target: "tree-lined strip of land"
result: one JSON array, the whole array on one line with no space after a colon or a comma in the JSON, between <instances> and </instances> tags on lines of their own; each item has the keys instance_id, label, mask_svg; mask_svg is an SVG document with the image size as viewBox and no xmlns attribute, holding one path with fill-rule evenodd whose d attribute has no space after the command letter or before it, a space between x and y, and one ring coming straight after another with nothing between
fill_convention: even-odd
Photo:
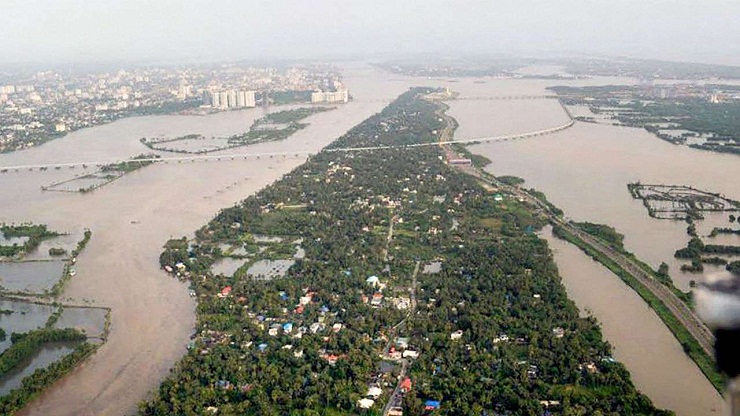
<instances>
[{"instance_id":1,"label":"tree-lined strip of land","mask_svg":"<svg viewBox=\"0 0 740 416\"><path fill-rule=\"evenodd\" d=\"M304 415L378 414L397 386L406 392L400 405L408 415L423 415L428 401L439 404L439 414L538 414L546 411L566 413L668 414L653 407L649 399L635 390L625 367L612 359L610 349L593 318L581 318L574 304L568 300L547 244L530 232L548 223L530 204L507 195L503 201L472 177L446 165L441 148L430 146L353 152L322 152L277 182L234 207L223 210L190 241L170 242L161 257L162 265L189 277L198 302L196 334L189 350L153 398L140 406L141 415L179 414ZM435 105L420 98L431 89L412 89L379 113L346 133L332 147L395 146L438 141L444 126ZM256 280L243 276L213 275L210 267L224 255L219 247L244 245L256 235L299 239L306 256L296 261L283 278ZM419 264L440 263L439 272L418 273Z\"/></svg>"}]
</instances>

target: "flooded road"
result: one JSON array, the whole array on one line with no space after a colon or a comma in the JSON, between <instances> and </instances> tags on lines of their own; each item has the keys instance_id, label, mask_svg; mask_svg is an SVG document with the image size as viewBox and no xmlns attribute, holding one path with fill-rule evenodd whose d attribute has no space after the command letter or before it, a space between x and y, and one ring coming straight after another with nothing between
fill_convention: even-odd
<instances>
[{"instance_id":1,"label":"flooded road","mask_svg":"<svg viewBox=\"0 0 740 416\"><path fill-rule=\"evenodd\" d=\"M79 234L87 227L93 231L92 239L78 259L76 276L71 279L61 298L66 302L111 307L112 313L109 340L83 365L54 385L24 410L23 414L87 415L133 413L138 402L154 389L183 354L194 324L194 303L184 285L172 279L159 269L158 256L167 239L189 234L203 225L221 209L244 199L304 162L305 156L211 162L151 165L88 194L41 192L40 187L81 172L66 169L41 172L10 172L0 175L0 222L32 222L48 224L51 229ZM246 131L255 119L264 115L262 108L203 116L171 116L131 118L76 132L37 148L0 156L0 166L120 159L150 151L138 141L142 137L199 133L206 135L229 135ZM306 120L310 125L284 141L267 143L236 149L229 152L274 152L317 151L383 107L407 88L401 84L380 90L362 81L376 72L361 68L344 79L355 97L354 101L335 110L314 115Z\"/></svg>"}]
</instances>

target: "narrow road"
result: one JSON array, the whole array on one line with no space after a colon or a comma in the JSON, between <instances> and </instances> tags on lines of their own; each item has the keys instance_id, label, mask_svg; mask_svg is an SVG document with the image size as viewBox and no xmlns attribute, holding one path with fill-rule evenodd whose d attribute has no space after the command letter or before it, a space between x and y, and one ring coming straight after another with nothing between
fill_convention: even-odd
<instances>
[{"instance_id":1,"label":"narrow road","mask_svg":"<svg viewBox=\"0 0 740 416\"><path fill-rule=\"evenodd\" d=\"M564 220L553 212L548 205L519 188L502 183L490 175L485 174L482 170L473 166L455 166L462 171L471 175L484 182L506 190L533 205L553 223L562 227L611 260L628 273L662 302L695 339L709 356L713 356L715 338L713 334L696 314L667 287L658 281L630 258L616 251L596 238L584 232L572 223ZM441 135L438 143L448 154L452 153L457 154L450 146L455 123L453 118L445 114L445 108L441 105L438 114L446 121L446 126ZM570 123L553 130L558 131L573 125L575 121L567 107L561 101L561 105L570 119Z\"/></svg>"},{"instance_id":2,"label":"narrow road","mask_svg":"<svg viewBox=\"0 0 740 416\"><path fill-rule=\"evenodd\" d=\"M709 356L713 356L714 336L701 319L667 287L658 281L630 258L616 251L596 238L584 232L580 228L556 215L546 204L519 188L507 185L491 177L487 177L477 169L469 166L462 166L464 171L501 189L505 189L511 193L537 207L541 213L547 216L550 222L562 227L582 240L592 248L611 260L623 269L661 301L698 342L702 348Z\"/></svg>"},{"instance_id":3,"label":"narrow road","mask_svg":"<svg viewBox=\"0 0 740 416\"><path fill-rule=\"evenodd\" d=\"M382 412L383 416L387 416L391 409L397 407L402 407L402 395L401 384L406 373L408 366L408 362L405 358L402 362L401 376L399 376L399 380L395 388L388 401L384 407Z\"/></svg>"},{"instance_id":4,"label":"narrow road","mask_svg":"<svg viewBox=\"0 0 740 416\"><path fill-rule=\"evenodd\" d=\"M417 260L412 276L412 282L410 294L411 303L407 315L397 324L391 330L392 335L390 338L383 355L383 359L389 359L388 353L396 332L415 312L417 304L416 299L417 278L421 262ZM383 415L386 416L392 408L401 406L402 402L402 395L401 384L406 376L410 361L409 359L405 358L401 360L401 370L398 377L398 381L396 386L388 401L383 409Z\"/></svg>"},{"instance_id":5,"label":"narrow road","mask_svg":"<svg viewBox=\"0 0 740 416\"><path fill-rule=\"evenodd\" d=\"M709 356L713 356L714 336L699 317L667 287L655 279L631 259L617 252L589 234L582 231L571 224L561 220L557 223L592 247L606 256L630 274L661 301L691 334L699 343L702 348Z\"/></svg>"},{"instance_id":6,"label":"narrow road","mask_svg":"<svg viewBox=\"0 0 740 416\"><path fill-rule=\"evenodd\" d=\"M390 223L385 246L383 253L383 258L386 263L387 265L389 261L388 256L391 241L392 241L394 229L394 224L396 219L396 215L391 215L390 220L389 218ZM393 214L392 212L391 210L391 214Z\"/></svg>"}]
</instances>

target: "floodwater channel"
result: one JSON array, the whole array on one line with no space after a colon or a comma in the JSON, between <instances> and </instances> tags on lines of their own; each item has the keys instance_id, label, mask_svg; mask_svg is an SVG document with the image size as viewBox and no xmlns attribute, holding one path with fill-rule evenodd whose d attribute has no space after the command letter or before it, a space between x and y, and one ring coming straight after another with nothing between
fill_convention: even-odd
<instances>
[{"instance_id":1,"label":"floodwater channel","mask_svg":"<svg viewBox=\"0 0 740 416\"><path fill-rule=\"evenodd\" d=\"M79 175L87 171L81 168L40 171L10 171L0 175L0 222L30 222L47 224L49 228L81 235L86 227L93 231L92 239L77 260L75 276L70 279L61 298L62 302L111 307L110 332L106 343L80 367L48 389L20 413L38 415L125 414L134 412L139 401L156 388L177 360L183 355L194 324L194 300L188 296L188 288L159 269L158 256L168 238L190 235L217 214L218 210L230 206L256 192L304 162L307 156L290 152L316 152L382 108L407 88L407 84L387 84L381 89L374 80L384 79L376 69L357 65L344 79L355 100L332 111L314 114L304 121L311 124L283 141L263 143L216 153L225 154L286 152L286 156L242 158L217 162L158 163L133 172L106 186L85 194L40 191L43 186ZM47 163L106 162L152 152L139 141L143 137L175 137L191 134L226 136L246 132L256 119L265 115L265 109L257 108L202 116L186 115L127 118L105 125L77 131L38 147L0 156L0 167ZM276 106L267 111L279 111L284 108ZM89 164L87 172L96 169Z\"/></svg>"},{"instance_id":2,"label":"floodwater channel","mask_svg":"<svg viewBox=\"0 0 740 416\"><path fill-rule=\"evenodd\" d=\"M719 394L706 379L699 369L683 351L681 346L653 310L628 286L602 265L584 254L578 247L553 236L549 226L539 235L547 241L552 251L569 298L577 304L584 315L586 311L596 317L601 325L604 336L612 345L614 357L629 369L636 387L651 398L657 407L674 410L677 414L689 416L724 415L724 402Z\"/></svg>"}]
</instances>

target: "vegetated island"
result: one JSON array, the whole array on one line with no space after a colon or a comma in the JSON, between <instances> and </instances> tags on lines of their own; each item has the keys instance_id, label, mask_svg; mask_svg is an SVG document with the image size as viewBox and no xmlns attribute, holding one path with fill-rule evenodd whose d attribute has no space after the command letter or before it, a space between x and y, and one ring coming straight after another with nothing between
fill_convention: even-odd
<instances>
[{"instance_id":1,"label":"vegetated island","mask_svg":"<svg viewBox=\"0 0 740 416\"><path fill-rule=\"evenodd\" d=\"M410 415L423 415L431 409L461 414L566 413L670 414L654 408L649 399L636 391L624 366L614 360L594 318L581 318L574 304L568 300L547 244L531 232L547 223L529 205L507 195L493 194L473 178L445 164L442 149L432 146L348 152L329 151L320 153L277 182L234 207L223 210L191 240L170 241L160 259L163 267L190 277L193 293L199 301L197 329L188 351L153 397L140 405L140 414L285 414L300 415L381 414L384 408ZM419 97L431 89L413 88L382 111L354 128L336 142L337 147L410 144L433 140L442 127L435 113L438 107ZM212 273L211 266L224 256L220 246L246 244L255 235L298 238L305 253L280 277L261 279Z\"/></svg>"},{"instance_id":2,"label":"vegetated island","mask_svg":"<svg viewBox=\"0 0 740 416\"><path fill-rule=\"evenodd\" d=\"M566 105L586 105L594 115L575 117L580 121L643 128L660 138L673 144L686 145L693 148L740 155L740 86L707 84L703 85L685 84L671 85L621 86L577 87L560 86L547 88L556 93Z\"/></svg>"},{"instance_id":3,"label":"vegetated island","mask_svg":"<svg viewBox=\"0 0 740 416\"><path fill-rule=\"evenodd\" d=\"M44 191L66 192L77 193L88 193L107 185L120 178L126 175L156 162L162 156L152 153L148 154L141 154L133 157L129 160L100 166L95 172L74 177L70 179L52 183L41 188Z\"/></svg>"},{"instance_id":4,"label":"vegetated island","mask_svg":"<svg viewBox=\"0 0 740 416\"><path fill-rule=\"evenodd\" d=\"M287 110L271 113L255 121L247 132L226 137L214 137L208 138L199 134L189 134L181 137L155 139L141 138L141 143L153 150L187 154L202 154L265 142L284 140L297 131L307 127L308 123L301 123L302 120L314 114L332 110L337 107L314 106Z\"/></svg>"}]
</instances>

